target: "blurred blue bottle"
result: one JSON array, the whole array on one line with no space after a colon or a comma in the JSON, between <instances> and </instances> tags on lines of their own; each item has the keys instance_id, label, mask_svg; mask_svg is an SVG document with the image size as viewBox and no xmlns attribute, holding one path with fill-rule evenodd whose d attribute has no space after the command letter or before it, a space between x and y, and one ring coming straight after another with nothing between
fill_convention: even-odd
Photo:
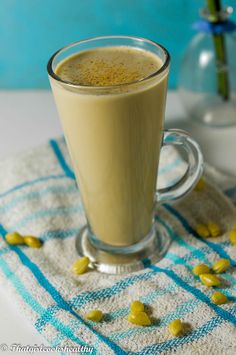
<instances>
[{"instance_id":1,"label":"blurred blue bottle","mask_svg":"<svg viewBox=\"0 0 236 355\"><path fill-rule=\"evenodd\" d=\"M186 50L181 64L179 80L179 94L187 112L189 118L208 125L221 127L236 124L236 37L234 33L236 28L236 24L228 19L229 15L232 14L233 9L230 6L219 13L220 21L214 22L206 9L201 10L202 19L192 25L198 32L194 37ZM223 38L225 60L224 64L220 63L217 57L216 49L214 40L218 38L221 34ZM222 84L223 86L223 94L222 91Z\"/></svg>"}]
</instances>

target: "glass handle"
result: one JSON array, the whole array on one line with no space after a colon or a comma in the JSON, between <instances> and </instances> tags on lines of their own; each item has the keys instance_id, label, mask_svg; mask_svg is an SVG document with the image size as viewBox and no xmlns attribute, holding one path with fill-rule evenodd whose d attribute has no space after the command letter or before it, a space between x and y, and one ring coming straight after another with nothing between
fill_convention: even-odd
<instances>
[{"instance_id":1,"label":"glass handle","mask_svg":"<svg viewBox=\"0 0 236 355\"><path fill-rule=\"evenodd\" d=\"M157 201L162 203L170 201L176 200L184 196L195 186L203 172L203 157L199 146L197 142L189 136L187 132L177 129L172 129L164 131L163 142L163 146L171 145L176 146L182 149L187 153L188 163L188 167L186 171L180 180L172 186L161 189L156 190Z\"/></svg>"}]
</instances>

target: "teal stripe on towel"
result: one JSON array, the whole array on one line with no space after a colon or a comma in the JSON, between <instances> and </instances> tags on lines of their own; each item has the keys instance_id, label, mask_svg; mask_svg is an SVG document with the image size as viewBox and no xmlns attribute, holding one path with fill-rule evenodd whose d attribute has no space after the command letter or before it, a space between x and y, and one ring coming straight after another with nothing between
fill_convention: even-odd
<instances>
[{"instance_id":1,"label":"teal stripe on towel","mask_svg":"<svg viewBox=\"0 0 236 355\"><path fill-rule=\"evenodd\" d=\"M159 169L158 174L159 175L164 175L171 172L171 170L175 169L176 168L181 165L184 161L181 159L179 158L181 157L176 156L176 158L173 162L172 160L169 164L167 164Z\"/></svg>"},{"instance_id":2,"label":"teal stripe on towel","mask_svg":"<svg viewBox=\"0 0 236 355\"><path fill-rule=\"evenodd\" d=\"M72 298L69 302L70 306L75 309L79 309L84 305L95 300L100 300L100 299L104 300L104 299L112 297L118 294L134 284L139 281L144 280L148 280L155 276L155 272L147 272L145 273L137 274L130 277L126 277L111 286L106 288L93 291L82 292L82 293ZM42 317L37 320L36 325L37 329L42 329L46 324L48 319L59 309L58 306L53 306L48 308Z\"/></svg>"},{"instance_id":3,"label":"teal stripe on towel","mask_svg":"<svg viewBox=\"0 0 236 355\"><path fill-rule=\"evenodd\" d=\"M194 236L196 238L203 243L207 245L216 253L222 258L226 258L230 260L231 264L236 267L236 262L232 259L220 244L215 243L211 242L205 238L205 239L199 236L197 232L191 227L187 220L181 215L179 211L178 211L172 206L166 204L162 205L180 222L187 232Z\"/></svg>"},{"instance_id":4,"label":"teal stripe on towel","mask_svg":"<svg viewBox=\"0 0 236 355\"><path fill-rule=\"evenodd\" d=\"M199 250L194 247L193 247L190 249L194 251L192 253L189 257L192 255L194 257L196 257L200 259L201 261L201 257L205 262L207 259L205 256L205 253L204 252ZM188 245L183 239L182 241L185 247L188 246ZM76 307L76 303L75 305L73 299L72 302L73 307ZM177 241L178 239L179 241L179 236L175 236ZM55 310L56 312L56 308L55 306ZM159 220L161 221L160 217ZM81 306L81 305L82 304L78 305ZM170 227L169 230L170 232ZM43 320L42 321L44 324ZM51 313L51 310L50 311Z\"/></svg>"},{"instance_id":5,"label":"teal stripe on towel","mask_svg":"<svg viewBox=\"0 0 236 355\"><path fill-rule=\"evenodd\" d=\"M49 142L52 149L62 169L65 173L66 176L70 178L75 180L75 176L74 173L69 166L65 160L65 159L62 153L56 140L52 139L51 138L50 142Z\"/></svg>"},{"instance_id":6,"label":"teal stripe on towel","mask_svg":"<svg viewBox=\"0 0 236 355\"><path fill-rule=\"evenodd\" d=\"M201 261L203 261L205 262L209 260L205 257L205 253L202 251L194 247L191 248L192 251L193 252L187 255L186 256L187 259L192 259L190 258L195 257L197 258ZM173 239L174 238L177 242L180 240L180 236L175 233L160 217L158 219L160 223L162 223L164 227L166 227L169 233L171 233ZM169 258L174 262L176 262L184 264L185 262L185 257L184 257L181 259L176 256L174 259L169 257L171 254L169 253L165 256ZM183 239L181 245L185 247L188 251L188 243L186 243ZM234 278L231 278L231 283L232 281L235 285L235 281ZM75 307L75 305L72 300L72 306ZM117 311L120 312L118 311L124 312L122 309ZM228 296L230 297L231 296L228 292ZM190 270L190 265L189 268Z\"/></svg>"},{"instance_id":7,"label":"teal stripe on towel","mask_svg":"<svg viewBox=\"0 0 236 355\"><path fill-rule=\"evenodd\" d=\"M139 334L148 333L159 329L159 327L166 326L171 320L175 319L180 318L195 310L196 306L198 306L200 301L199 299L192 300L192 299L185 302L180 305L173 311L161 318L157 326L137 328L133 328L126 331L113 332L111 338L115 341L124 340L125 338ZM172 253L168 252L165 257L168 258L172 261L183 265L188 268L189 271L193 268L187 264L185 260ZM114 314L109 314L112 320L113 321L121 316L125 317L129 312L129 308L118 309ZM223 291L230 300L234 301L236 300L235 296L234 298L228 290L217 288L218 290ZM150 296L147 295L140 298L140 300L146 304L149 304L155 297L150 300ZM190 284L191 280L186 278L183 282ZM157 290L155 294L162 294L162 290Z\"/></svg>"},{"instance_id":8,"label":"teal stripe on towel","mask_svg":"<svg viewBox=\"0 0 236 355\"><path fill-rule=\"evenodd\" d=\"M184 238L183 238L172 229L168 223L163 220L160 216L156 216L156 220L158 221L165 227L172 239L173 240L175 241L181 246L195 254L198 259L206 263L209 263L207 256L202 250L186 242Z\"/></svg>"},{"instance_id":9,"label":"teal stripe on towel","mask_svg":"<svg viewBox=\"0 0 236 355\"><path fill-rule=\"evenodd\" d=\"M26 304L27 304L31 307L33 311L39 315L41 315L44 313L44 309L25 287L22 282L16 274L11 270L6 261L3 260L3 258L0 258L0 267L2 271L6 277L12 284ZM56 318L52 317L49 321L50 324L65 336L72 339L72 340L81 345L89 345L84 342L78 337L74 335L71 329Z\"/></svg>"},{"instance_id":10,"label":"teal stripe on towel","mask_svg":"<svg viewBox=\"0 0 236 355\"><path fill-rule=\"evenodd\" d=\"M11 229L18 230L23 227L24 227L29 223L33 222L39 219L47 217L62 216L66 214L75 214L80 212L81 210L81 206L75 205L76 206L66 207L58 207L40 210L24 217L21 219L11 227Z\"/></svg>"},{"instance_id":11,"label":"teal stripe on towel","mask_svg":"<svg viewBox=\"0 0 236 355\"><path fill-rule=\"evenodd\" d=\"M39 178L33 179L34 180L27 181L21 184L19 184L6 191L2 193L0 193L0 198L6 197L8 195L24 188L27 187L43 182L50 180L57 180L64 179L67 177L64 175L46 175L48 176L43 176Z\"/></svg>"},{"instance_id":12,"label":"teal stripe on towel","mask_svg":"<svg viewBox=\"0 0 236 355\"><path fill-rule=\"evenodd\" d=\"M139 352L138 351L137 355L147 355L160 354L165 351L166 352L173 349L177 349L179 347L189 343L195 342L197 346L197 340L201 338L206 336L215 329L222 324L223 320L220 316L215 316L201 326L194 330L189 334L187 334L183 337L176 337L169 340L148 346L144 348ZM231 315L235 314L235 307L233 307L229 310L234 314Z\"/></svg>"},{"instance_id":13,"label":"teal stripe on towel","mask_svg":"<svg viewBox=\"0 0 236 355\"><path fill-rule=\"evenodd\" d=\"M112 332L111 336L112 341L124 341L126 338L135 336L139 334L141 335L151 333L156 331L156 332L160 329L167 326L169 322L175 319L181 318L183 317L190 312L194 311L201 301L199 300L194 300L190 300L185 302L177 306L175 310L170 312L161 318L160 320L158 319L156 324L146 327L137 327L133 328L133 327L125 331Z\"/></svg>"},{"instance_id":14,"label":"teal stripe on towel","mask_svg":"<svg viewBox=\"0 0 236 355\"><path fill-rule=\"evenodd\" d=\"M8 202L4 203L4 205L0 206L0 213L5 213L16 207L21 203L27 202L32 200L41 198L49 195L50 194L62 194L77 193L77 189L75 185L73 184L74 185L69 184L71 185L61 186L54 186L54 185L38 190L28 192L14 198Z\"/></svg>"},{"instance_id":15,"label":"teal stripe on towel","mask_svg":"<svg viewBox=\"0 0 236 355\"><path fill-rule=\"evenodd\" d=\"M32 262L22 250L18 247L14 246L9 247L16 253L23 265L25 265L32 273L42 287L49 293L52 298L58 305L62 309L66 311L76 318L77 318L80 323L84 325L96 336L111 349L115 351L116 354L126 354L126 352L122 350L119 346L111 341L106 337L96 331L91 325L87 323L75 312L73 310L69 304L64 299L59 292L49 281L36 264ZM0 224L0 233L5 237L6 232L4 228Z\"/></svg>"},{"instance_id":16,"label":"teal stripe on towel","mask_svg":"<svg viewBox=\"0 0 236 355\"><path fill-rule=\"evenodd\" d=\"M150 260L146 259L143 260L144 267L146 267L158 273L164 273L167 277L171 279L178 285L183 289L189 293L190 293L197 299L199 299L215 312L217 314L223 318L225 320L233 324L234 325L236 325L236 317L217 305L212 303L210 299L201 291L198 289L187 283L178 275L172 270L167 269L165 268L161 268L155 265L150 264Z\"/></svg>"}]
</instances>

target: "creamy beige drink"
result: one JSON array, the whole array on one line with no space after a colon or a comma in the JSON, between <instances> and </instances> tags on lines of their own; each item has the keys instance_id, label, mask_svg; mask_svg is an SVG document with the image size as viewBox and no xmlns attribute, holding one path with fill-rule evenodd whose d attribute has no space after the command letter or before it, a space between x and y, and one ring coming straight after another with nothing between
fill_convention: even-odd
<instances>
[{"instance_id":1,"label":"creamy beige drink","mask_svg":"<svg viewBox=\"0 0 236 355\"><path fill-rule=\"evenodd\" d=\"M138 242L150 232L152 224L156 181L163 126L165 105L167 78L167 71L144 80L159 69L163 64L157 55L145 50L126 46L113 46L96 48L81 52L66 59L58 64L55 70L58 77L62 80L76 85L67 86L57 80L50 78L53 91L78 182L90 227L97 238L105 243L116 246L127 246Z\"/></svg>"}]
</instances>

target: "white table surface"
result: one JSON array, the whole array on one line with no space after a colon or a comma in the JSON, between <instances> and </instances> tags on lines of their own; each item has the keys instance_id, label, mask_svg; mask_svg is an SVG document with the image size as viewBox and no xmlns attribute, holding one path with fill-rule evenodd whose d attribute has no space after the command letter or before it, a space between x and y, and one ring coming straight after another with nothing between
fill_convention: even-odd
<instances>
[{"instance_id":1,"label":"white table surface","mask_svg":"<svg viewBox=\"0 0 236 355\"><path fill-rule=\"evenodd\" d=\"M42 143L48 139L62 134L56 110L51 93L47 91L0 91L0 158L2 158ZM187 120L182 106L176 93L171 91L168 95L166 119L166 127L181 128L189 131L192 135L200 144L206 161L236 176L236 127L217 129L194 124L189 120ZM47 344L46 342L27 321L24 315L20 314L14 301L3 287L0 287L0 344L4 343L9 346L14 343L18 343L22 345ZM1 352L7 355L13 353L9 351Z\"/></svg>"}]
</instances>

